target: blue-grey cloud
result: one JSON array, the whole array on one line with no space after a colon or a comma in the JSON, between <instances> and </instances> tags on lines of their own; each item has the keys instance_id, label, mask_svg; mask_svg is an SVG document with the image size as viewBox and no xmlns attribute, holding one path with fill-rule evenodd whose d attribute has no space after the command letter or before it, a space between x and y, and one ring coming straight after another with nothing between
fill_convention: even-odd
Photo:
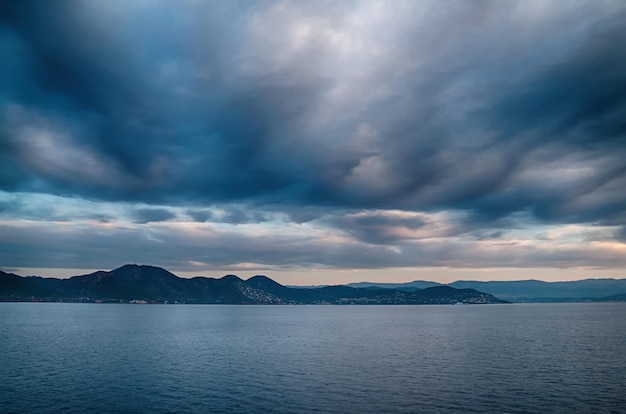
<instances>
[{"instance_id":1,"label":"blue-grey cloud","mask_svg":"<svg viewBox=\"0 0 626 414\"><path fill-rule=\"evenodd\" d=\"M265 216L261 212L252 211L239 207L230 207L227 211L224 217L218 221L232 224L259 223L266 220Z\"/></svg>"},{"instance_id":2,"label":"blue-grey cloud","mask_svg":"<svg viewBox=\"0 0 626 414\"><path fill-rule=\"evenodd\" d=\"M615 238L616 239L624 243L626 243L626 224L625 226L619 227L616 231L614 236Z\"/></svg>"},{"instance_id":3,"label":"blue-grey cloud","mask_svg":"<svg viewBox=\"0 0 626 414\"><path fill-rule=\"evenodd\" d=\"M622 226L626 223L626 165L622 155L626 149L626 51L626 7L621 1L577 2L452 2L443 9L438 2L399 1L386 5L376 2L166 2L41 2L5 1L0 6L0 182L0 191L59 195L103 202L142 203L131 215L140 224L183 217L172 212L177 207L197 223L246 224L267 222L278 213L297 224L332 228L363 243L382 246L407 244L424 224L414 216L375 215L374 211L455 212L461 217L440 235L484 240L505 237L506 231L534 223ZM10 205L1 212L5 217L73 219L77 212L48 211Z\"/></svg>"},{"instance_id":4,"label":"blue-grey cloud","mask_svg":"<svg viewBox=\"0 0 626 414\"><path fill-rule=\"evenodd\" d=\"M135 223L145 224L145 223L166 221L174 219L176 215L170 211L166 209L160 208L140 208L134 210L132 214L135 219Z\"/></svg>"},{"instance_id":5,"label":"blue-grey cloud","mask_svg":"<svg viewBox=\"0 0 626 414\"><path fill-rule=\"evenodd\" d=\"M206 222L210 220L214 215L211 211L207 210L190 209L185 212L195 221L198 222Z\"/></svg>"},{"instance_id":6,"label":"blue-grey cloud","mask_svg":"<svg viewBox=\"0 0 626 414\"><path fill-rule=\"evenodd\" d=\"M397 51L388 57L398 59L394 81L385 80L387 66L375 68L371 81L359 86L374 87L375 81L388 82L397 92L358 109L379 137L369 148L344 148L354 126L338 118L315 130L307 126L325 96L340 85L332 74L324 75L323 65L334 58L328 39L321 35L300 50L298 58L281 64L262 54L266 48L280 57L286 44L257 45L233 41L232 33L246 33L264 11L272 23L271 2L243 8L208 3L202 7L162 2L141 8L99 10L96 6L73 1L54 6L28 2L12 2L3 8L3 53L13 62L8 69L3 146L7 148L5 188L36 188L110 199L155 202L275 202L299 205L317 204L417 209L468 208L483 216L501 216L530 207L541 219L561 218L558 205L578 194L566 191L530 191L519 185L504 191L519 172L546 162L534 153L545 150L548 160L576 151L608 157L623 145L624 65L622 14L616 13L576 29L585 32L581 45L564 44L565 52L547 53L565 40L556 32L567 28L558 20L553 32L545 29L542 51L533 43L516 40L517 50L507 51L508 42L499 39L515 34L500 22L511 10L495 3L460 5L431 25L401 27L386 46ZM305 3L282 18L311 17L340 24L347 10L324 10ZM580 192L592 191L612 179L624 179L621 163L586 176ZM418 70L404 61L418 58L410 49L425 36L433 39L432 56ZM234 16L233 27L199 28L199 18L215 20ZM454 108L455 100L475 100L479 112ZM528 59L527 68L507 80L505 70L522 65ZM176 23L163 30L150 26L165 18ZM383 182L373 188L362 181L375 174ZM33 155L53 145L60 154ZM119 13L138 19L132 26L125 24ZM90 169L84 177L75 172L80 168ZM328 151L318 141L330 140ZM81 162L79 157L95 159L92 163ZM142 36L156 36L149 44ZM460 36L445 33L452 27ZM407 9L417 14L418 4Z\"/></svg>"},{"instance_id":7,"label":"blue-grey cloud","mask_svg":"<svg viewBox=\"0 0 626 414\"><path fill-rule=\"evenodd\" d=\"M357 214L347 214L339 216L334 216L326 220L333 227L344 231L356 239L363 242L371 244L389 244L393 245L406 239L417 238L411 235L409 231L418 229L428 224L423 218L412 216L399 216L396 214L385 214L378 212L379 213ZM401 230L409 230L408 234L402 234Z\"/></svg>"},{"instance_id":8,"label":"blue-grey cloud","mask_svg":"<svg viewBox=\"0 0 626 414\"><path fill-rule=\"evenodd\" d=\"M477 267L574 267L578 266L623 267L626 263L623 255L614 251L606 251L593 245L583 245L563 250L549 241L539 245L518 245L511 243L454 240L446 241L425 240L417 243L401 240L393 247L383 244L362 243L355 240L345 240L340 243L326 238L307 235L264 234L258 235L225 232L221 233L209 228L188 233L173 226L164 225L157 228L141 228L113 227L105 231L96 226L69 225L60 232L56 224L33 224L26 226L0 224L0 261L7 267L45 267L78 268L112 268L131 262L150 263L172 269L198 268L200 262L204 269L249 269L249 264L254 263L257 269L301 269L309 267L322 268L375 269L389 267L416 267L443 266L472 268Z\"/></svg>"}]
</instances>

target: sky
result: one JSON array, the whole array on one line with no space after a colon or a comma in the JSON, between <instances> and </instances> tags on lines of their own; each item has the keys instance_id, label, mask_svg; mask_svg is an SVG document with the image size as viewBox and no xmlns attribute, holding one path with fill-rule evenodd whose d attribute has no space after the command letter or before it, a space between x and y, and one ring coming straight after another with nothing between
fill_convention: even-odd
<instances>
[{"instance_id":1,"label":"sky","mask_svg":"<svg viewBox=\"0 0 626 414\"><path fill-rule=\"evenodd\" d=\"M267 275L282 283L300 285L335 284L367 280L379 282L538 279L547 281L626 276L626 2L621 0L431 1L334 1L66 0L54 2L8 0L0 3L0 269L20 274L65 277L132 263L161 266L180 276Z\"/></svg>"}]
</instances>

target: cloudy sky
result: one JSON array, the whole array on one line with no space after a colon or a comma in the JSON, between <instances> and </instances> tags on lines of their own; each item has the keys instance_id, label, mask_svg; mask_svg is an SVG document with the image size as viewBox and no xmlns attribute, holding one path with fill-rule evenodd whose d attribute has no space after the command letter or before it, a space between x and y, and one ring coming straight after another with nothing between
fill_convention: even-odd
<instances>
[{"instance_id":1,"label":"cloudy sky","mask_svg":"<svg viewBox=\"0 0 626 414\"><path fill-rule=\"evenodd\" d=\"M96 269L110 269L132 262L162 266L182 276L235 273L244 277L261 273L288 284L340 283L363 280L383 281L532 278L554 280L626 276L626 4L622 0L432 1L191 1L6 1L0 4L0 268L24 275L70 276Z\"/></svg>"}]
</instances>

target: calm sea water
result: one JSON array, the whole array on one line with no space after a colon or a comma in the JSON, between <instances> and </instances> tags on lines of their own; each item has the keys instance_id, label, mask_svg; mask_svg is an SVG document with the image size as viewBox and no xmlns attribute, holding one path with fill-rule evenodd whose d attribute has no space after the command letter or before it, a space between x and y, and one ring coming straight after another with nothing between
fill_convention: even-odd
<instances>
[{"instance_id":1,"label":"calm sea water","mask_svg":"<svg viewBox=\"0 0 626 414\"><path fill-rule=\"evenodd\" d=\"M451 412L566 413L626 413L626 304L528 304L468 306L278 306L144 305L0 303L0 413L73 413L96 412L108 413L251 412L300 413L447 413Z\"/></svg>"}]
</instances>

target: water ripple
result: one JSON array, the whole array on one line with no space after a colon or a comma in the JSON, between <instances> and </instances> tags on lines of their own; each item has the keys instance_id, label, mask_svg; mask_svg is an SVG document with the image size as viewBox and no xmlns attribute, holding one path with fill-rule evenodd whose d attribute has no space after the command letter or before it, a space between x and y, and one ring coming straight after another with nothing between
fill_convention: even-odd
<instances>
[{"instance_id":1,"label":"water ripple","mask_svg":"<svg viewBox=\"0 0 626 414\"><path fill-rule=\"evenodd\" d=\"M503 305L462 307L446 306L160 306L74 304L1 304L0 345L3 354L0 366L0 412L134 413L254 413L439 413L462 412L553 413L626 412L626 360L622 351L626 329L626 307L622 304L569 304Z\"/></svg>"}]
</instances>

